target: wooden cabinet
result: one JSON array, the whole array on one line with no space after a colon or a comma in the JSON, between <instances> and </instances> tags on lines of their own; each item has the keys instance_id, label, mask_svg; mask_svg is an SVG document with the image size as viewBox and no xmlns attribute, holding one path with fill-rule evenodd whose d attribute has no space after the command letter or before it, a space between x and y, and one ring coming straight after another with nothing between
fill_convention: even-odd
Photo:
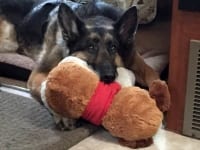
<instances>
[{"instance_id":1,"label":"wooden cabinet","mask_svg":"<svg viewBox=\"0 0 200 150\"><path fill-rule=\"evenodd\" d=\"M187 78L188 62L189 49L190 45L190 40L194 39L196 40L200 40L200 10L199 12L187 11L183 11L178 9L178 1L180 0L173 0L173 11L172 15L171 36L170 53L169 76L168 85L169 83L169 88L171 93L172 105L168 113L167 114L167 129L178 133L182 133L183 124L184 112L185 105L186 87Z\"/></svg>"}]
</instances>

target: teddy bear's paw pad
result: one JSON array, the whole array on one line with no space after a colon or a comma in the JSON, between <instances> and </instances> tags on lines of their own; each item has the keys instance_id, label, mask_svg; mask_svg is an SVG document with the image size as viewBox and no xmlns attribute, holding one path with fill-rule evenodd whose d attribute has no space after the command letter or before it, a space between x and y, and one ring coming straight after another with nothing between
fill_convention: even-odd
<instances>
[{"instance_id":1,"label":"teddy bear's paw pad","mask_svg":"<svg viewBox=\"0 0 200 150\"><path fill-rule=\"evenodd\" d=\"M155 99L158 107L162 112L164 112L168 110L170 106L171 101L170 99L170 95L169 91L168 86L165 81L158 80L154 80L156 81L153 81L149 89L150 96Z\"/></svg>"},{"instance_id":2,"label":"teddy bear's paw pad","mask_svg":"<svg viewBox=\"0 0 200 150\"><path fill-rule=\"evenodd\" d=\"M121 138L118 139L120 140L118 140L121 145L126 146L132 148L138 148L147 147L151 145L152 143L153 145L153 139L151 138L145 139L134 141L127 141Z\"/></svg>"}]
</instances>

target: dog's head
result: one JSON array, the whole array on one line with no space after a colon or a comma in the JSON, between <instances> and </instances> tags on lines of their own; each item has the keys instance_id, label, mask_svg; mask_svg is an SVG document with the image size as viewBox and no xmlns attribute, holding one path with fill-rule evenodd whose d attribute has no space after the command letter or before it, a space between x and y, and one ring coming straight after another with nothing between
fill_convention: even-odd
<instances>
[{"instance_id":1,"label":"dog's head","mask_svg":"<svg viewBox=\"0 0 200 150\"><path fill-rule=\"evenodd\" d=\"M58 13L58 19L62 32L63 38L66 42L68 49L69 47L70 54L78 57L88 62L99 75L101 80L106 83L110 83L115 79L116 75L116 67L122 65L123 65L121 58L123 58L130 54L130 52L132 49L134 34L136 30L137 26L137 10L135 6L126 11L116 22L111 19L107 18L103 16L94 16L87 19L80 19L69 7L64 4L61 4Z\"/></svg>"}]
</instances>

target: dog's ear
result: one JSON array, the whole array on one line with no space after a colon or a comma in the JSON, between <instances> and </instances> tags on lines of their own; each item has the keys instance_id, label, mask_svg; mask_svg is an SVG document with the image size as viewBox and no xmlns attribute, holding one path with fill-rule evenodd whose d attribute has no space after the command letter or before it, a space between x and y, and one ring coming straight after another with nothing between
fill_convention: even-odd
<instances>
[{"instance_id":1,"label":"dog's ear","mask_svg":"<svg viewBox=\"0 0 200 150\"><path fill-rule=\"evenodd\" d=\"M138 23L137 10L136 6L132 6L134 7L129 8L121 17L114 25L114 27L116 31L117 32L121 42L126 43L131 40L133 39L131 38L133 38L137 28Z\"/></svg>"},{"instance_id":2,"label":"dog's ear","mask_svg":"<svg viewBox=\"0 0 200 150\"><path fill-rule=\"evenodd\" d=\"M84 24L77 16L70 7L65 4L61 4L58 11L58 20L61 27L64 39L68 41L72 41L74 40L81 35L81 34L84 30L85 26Z\"/></svg>"}]
</instances>

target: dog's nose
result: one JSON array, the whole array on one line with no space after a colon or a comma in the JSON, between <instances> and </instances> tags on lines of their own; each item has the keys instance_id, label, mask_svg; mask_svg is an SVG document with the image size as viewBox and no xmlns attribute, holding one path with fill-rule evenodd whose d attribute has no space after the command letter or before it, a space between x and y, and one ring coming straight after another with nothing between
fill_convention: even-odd
<instances>
[{"instance_id":1,"label":"dog's nose","mask_svg":"<svg viewBox=\"0 0 200 150\"><path fill-rule=\"evenodd\" d=\"M116 77L115 73L110 73L112 74L106 74L101 76L101 81L102 81L108 84L114 81Z\"/></svg>"},{"instance_id":2,"label":"dog's nose","mask_svg":"<svg viewBox=\"0 0 200 150\"><path fill-rule=\"evenodd\" d=\"M114 66L111 62L107 61L104 60L104 62L96 66L97 68L95 69L99 71L98 72L100 76L100 80L103 82L108 84L114 81L116 77L116 73L117 75L115 64Z\"/></svg>"}]
</instances>

